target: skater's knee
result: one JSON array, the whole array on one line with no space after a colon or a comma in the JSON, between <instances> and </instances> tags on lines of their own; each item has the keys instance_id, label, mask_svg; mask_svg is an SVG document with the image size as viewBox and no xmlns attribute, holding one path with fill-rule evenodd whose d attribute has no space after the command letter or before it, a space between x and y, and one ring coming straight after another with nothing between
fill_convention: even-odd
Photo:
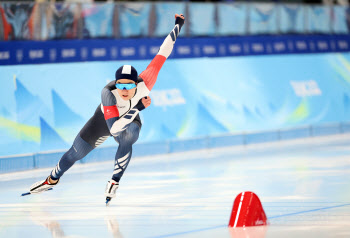
<instances>
[{"instance_id":1,"label":"skater's knee","mask_svg":"<svg viewBox=\"0 0 350 238\"><path fill-rule=\"evenodd\" d=\"M119 142L121 144L131 144L131 145L135 143L138 139L139 135L139 126L134 123L131 123L127 130L126 130L121 134Z\"/></svg>"},{"instance_id":2,"label":"skater's knee","mask_svg":"<svg viewBox=\"0 0 350 238\"><path fill-rule=\"evenodd\" d=\"M137 134L128 132L125 137L124 139L126 143L130 144L134 144L138 139L139 135L137 132Z\"/></svg>"}]
</instances>

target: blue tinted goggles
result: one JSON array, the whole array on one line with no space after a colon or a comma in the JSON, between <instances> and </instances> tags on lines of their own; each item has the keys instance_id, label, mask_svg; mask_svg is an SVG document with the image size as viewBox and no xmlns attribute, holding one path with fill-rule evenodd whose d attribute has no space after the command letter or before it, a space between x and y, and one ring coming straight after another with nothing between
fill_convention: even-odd
<instances>
[{"instance_id":1,"label":"blue tinted goggles","mask_svg":"<svg viewBox=\"0 0 350 238\"><path fill-rule=\"evenodd\" d=\"M116 87L117 88L121 90L125 90L124 89L128 90L132 89L136 87L136 84L133 83L129 84L118 84L117 82Z\"/></svg>"}]
</instances>

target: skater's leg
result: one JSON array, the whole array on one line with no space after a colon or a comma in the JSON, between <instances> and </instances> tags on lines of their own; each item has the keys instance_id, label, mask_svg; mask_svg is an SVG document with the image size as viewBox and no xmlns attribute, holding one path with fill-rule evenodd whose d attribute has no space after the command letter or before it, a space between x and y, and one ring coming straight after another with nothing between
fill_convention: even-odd
<instances>
[{"instance_id":1,"label":"skater's leg","mask_svg":"<svg viewBox=\"0 0 350 238\"><path fill-rule=\"evenodd\" d=\"M77 161L85 157L88 153L101 144L109 137L111 136L100 107L100 105L96 110L93 116L85 125L79 133L75 139L72 146L62 157L56 166L52 171L50 175L44 180L36 183L32 185L30 189L30 193L38 193L46 191L57 184L61 176Z\"/></svg>"},{"instance_id":2,"label":"skater's leg","mask_svg":"<svg viewBox=\"0 0 350 238\"><path fill-rule=\"evenodd\" d=\"M90 152L95 148L104 142L111 135L107 126L102 112L100 107L97 108L94 114L81 130L75 139L72 146L63 156L60 160L56 167L52 171L50 177L54 180L58 179L77 161L83 158Z\"/></svg>"},{"instance_id":3,"label":"skater's leg","mask_svg":"<svg viewBox=\"0 0 350 238\"><path fill-rule=\"evenodd\" d=\"M52 171L50 175L45 180L34 183L30 188L30 194L39 193L49 190L54 186L58 184L60 178L76 161L81 159L87 155L90 151L94 149L90 144L86 142L81 138L79 133L77 137L76 137L72 146L62 157L57 165Z\"/></svg>"},{"instance_id":4,"label":"skater's leg","mask_svg":"<svg viewBox=\"0 0 350 238\"><path fill-rule=\"evenodd\" d=\"M72 146L62 157L55 168L52 170L51 175L50 174L51 179L56 180L60 178L75 162L85 157L88 153L94 149L95 148L81 138L79 133L74 141L74 142Z\"/></svg>"},{"instance_id":5,"label":"skater's leg","mask_svg":"<svg viewBox=\"0 0 350 238\"><path fill-rule=\"evenodd\" d=\"M107 138L111 136L102 112L100 106L98 106L95 113L80 131L74 141L72 146L62 157L56 166L52 171L50 175L44 180L38 182L32 185L30 189L30 193L39 193L47 190L58 183L60 177L77 161L83 158L91 151L95 148L103 143Z\"/></svg>"},{"instance_id":6,"label":"skater's leg","mask_svg":"<svg viewBox=\"0 0 350 238\"><path fill-rule=\"evenodd\" d=\"M108 205L112 198L116 196L116 191L119 186L119 182L124 172L128 165L132 155L132 145L138 140L141 124L140 122L135 122L130 123L128 127L120 134L114 138L119 144L119 146L115 158L115 168L113 173L112 180L108 181L105 192L106 200L106 204Z\"/></svg>"},{"instance_id":7,"label":"skater's leg","mask_svg":"<svg viewBox=\"0 0 350 238\"><path fill-rule=\"evenodd\" d=\"M119 144L119 145L115 158L115 167L112 178L114 181L119 182L119 181L128 165L132 155L132 146L137 140L139 136L140 130L140 128L139 123L132 122L118 137L115 137L115 139Z\"/></svg>"}]
</instances>

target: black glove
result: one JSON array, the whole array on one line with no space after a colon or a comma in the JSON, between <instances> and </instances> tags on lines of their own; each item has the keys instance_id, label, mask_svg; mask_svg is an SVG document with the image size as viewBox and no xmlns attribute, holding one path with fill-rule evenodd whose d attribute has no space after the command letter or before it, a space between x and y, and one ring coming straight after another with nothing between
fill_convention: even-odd
<instances>
[{"instance_id":1,"label":"black glove","mask_svg":"<svg viewBox=\"0 0 350 238\"><path fill-rule=\"evenodd\" d=\"M142 102L142 100L141 98L135 107L140 111L144 110L145 108L145 107Z\"/></svg>"},{"instance_id":2,"label":"black glove","mask_svg":"<svg viewBox=\"0 0 350 238\"><path fill-rule=\"evenodd\" d=\"M175 20L176 18L175 22L175 25L178 24L180 29L180 31L182 26L183 26L185 22L185 18L183 14L180 15L176 14L175 15Z\"/></svg>"}]
</instances>

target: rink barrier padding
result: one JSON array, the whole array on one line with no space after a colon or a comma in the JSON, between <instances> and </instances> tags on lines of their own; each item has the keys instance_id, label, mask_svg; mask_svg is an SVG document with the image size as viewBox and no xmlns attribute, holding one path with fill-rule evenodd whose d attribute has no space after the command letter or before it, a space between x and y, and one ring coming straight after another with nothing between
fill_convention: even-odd
<instances>
[{"instance_id":1,"label":"rink barrier padding","mask_svg":"<svg viewBox=\"0 0 350 238\"><path fill-rule=\"evenodd\" d=\"M196 138L183 140L179 140L169 141L169 153L179 152L195 150L201 149L208 148L208 141L209 143L208 137L204 137L202 138Z\"/></svg>"},{"instance_id":2,"label":"rink barrier padding","mask_svg":"<svg viewBox=\"0 0 350 238\"><path fill-rule=\"evenodd\" d=\"M142 156L160 154L164 154L169 153L169 143L164 143L164 141L160 142L144 143L136 143L133 147L133 156Z\"/></svg>"},{"instance_id":3,"label":"rink barrier padding","mask_svg":"<svg viewBox=\"0 0 350 238\"><path fill-rule=\"evenodd\" d=\"M350 123L341 123L340 128L340 132L342 133L346 133L350 132Z\"/></svg>"},{"instance_id":4,"label":"rink barrier padding","mask_svg":"<svg viewBox=\"0 0 350 238\"><path fill-rule=\"evenodd\" d=\"M322 125L324 126L313 126L311 129L311 135L314 136L320 136L336 134L341 132L341 127L335 127L331 125L325 125L327 126Z\"/></svg>"},{"instance_id":5,"label":"rink barrier padding","mask_svg":"<svg viewBox=\"0 0 350 238\"><path fill-rule=\"evenodd\" d=\"M350 122L344 122L340 123L328 124L301 127L288 129L268 131L262 132L263 131L238 134L215 135L196 138L184 139L156 142L140 143L136 143L133 148L133 157L149 156L151 155L172 153L214 148L255 144L269 142L281 141L304 138L350 133ZM52 151L29 154L24 155L0 157L0 173L12 172L40 168L54 167L65 152L65 151ZM115 154L117 150L117 143L115 146L103 147L98 147L77 163L85 163L107 161L114 161Z\"/></svg>"},{"instance_id":6,"label":"rink barrier padding","mask_svg":"<svg viewBox=\"0 0 350 238\"><path fill-rule=\"evenodd\" d=\"M303 127L292 130L282 130L278 131L279 135L279 139L282 140L295 139L302 138L310 136L310 127Z\"/></svg>"},{"instance_id":7,"label":"rink barrier padding","mask_svg":"<svg viewBox=\"0 0 350 238\"><path fill-rule=\"evenodd\" d=\"M240 135L229 135L217 136L213 136L208 138L209 142L208 141L209 147L209 148L224 147L230 146L243 145L244 143L244 136Z\"/></svg>"},{"instance_id":8,"label":"rink barrier padding","mask_svg":"<svg viewBox=\"0 0 350 238\"><path fill-rule=\"evenodd\" d=\"M278 131L272 131L270 132L260 132L252 134L246 134L244 137L244 144L250 144L268 142L277 141L279 140Z\"/></svg>"},{"instance_id":9,"label":"rink barrier padding","mask_svg":"<svg viewBox=\"0 0 350 238\"><path fill-rule=\"evenodd\" d=\"M42 153L37 153L33 155L33 157L35 168L39 168L54 167L57 163L58 162L57 158L61 158L65 152L61 151L60 152Z\"/></svg>"},{"instance_id":10,"label":"rink barrier padding","mask_svg":"<svg viewBox=\"0 0 350 238\"><path fill-rule=\"evenodd\" d=\"M35 168L34 154L31 155L27 155L13 156L5 158L0 158L0 173L9 172L22 171Z\"/></svg>"}]
</instances>

